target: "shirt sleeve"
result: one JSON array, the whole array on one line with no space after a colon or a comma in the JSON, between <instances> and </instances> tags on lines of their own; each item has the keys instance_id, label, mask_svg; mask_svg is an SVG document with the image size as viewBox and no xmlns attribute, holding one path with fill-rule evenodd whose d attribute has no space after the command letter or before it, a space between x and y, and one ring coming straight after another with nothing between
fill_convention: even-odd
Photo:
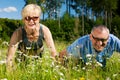
<instances>
[{"instance_id":1,"label":"shirt sleeve","mask_svg":"<svg viewBox=\"0 0 120 80\"><path fill-rule=\"evenodd\" d=\"M115 38L115 51L120 52L120 39L117 38L117 37L113 37Z\"/></svg>"},{"instance_id":2,"label":"shirt sleeve","mask_svg":"<svg viewBox=\"0 0 120 80\"><path fill-rule=\"evenodd\" d=\"M71 55L78 58L80 57L80 49L82 46L82 44L80 43L82 43L80 39L81 38L78 39L69 46L67 47L67 51L68 55Z\"/></svg>"}]
</instances>

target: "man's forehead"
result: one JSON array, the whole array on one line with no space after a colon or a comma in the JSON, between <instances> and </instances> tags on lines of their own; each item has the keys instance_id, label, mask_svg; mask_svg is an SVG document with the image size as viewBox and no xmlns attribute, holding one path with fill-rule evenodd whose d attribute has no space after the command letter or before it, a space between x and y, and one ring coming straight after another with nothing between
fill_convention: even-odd
<instances>
[{"instance_id":1,"label":"man's forehead","mask_svg":"<svg viewBox=\"0 0 120 80\"><path fill-rule=\"evenodd\" d=\"M108 33L107 29L103 28L96 28L96 30L95 28L93 32L98 33Z\"/></svg>"},{"instance_id":2,"label":"man's forehead","mask_svg":"<svg viewBox=\"0 0 120 80\"><path fill-rule=\"evenodd\" d=\"M106 30L95 29L97 30L93 31L93 33L92 33L95 37L102 38L106 38L110 35L109 34Z\"/></svg>"}]
</instances>

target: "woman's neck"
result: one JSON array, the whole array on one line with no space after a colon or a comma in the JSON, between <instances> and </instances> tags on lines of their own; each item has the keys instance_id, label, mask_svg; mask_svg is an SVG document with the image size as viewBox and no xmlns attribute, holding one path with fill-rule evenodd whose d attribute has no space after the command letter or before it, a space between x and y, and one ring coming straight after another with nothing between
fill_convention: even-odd
<instances>
[{"instance_id":1,"label":"woman's neck","mask_svg":"<svg viewBox=\"0 0 120 80\"><path fill-rule=\"evenodd\" d=\"M37 26L33 29L26 29L26 34L29 41L37 41L38 40L39 32L39 28L41 27Z\"/></svg>"}]
</instances>

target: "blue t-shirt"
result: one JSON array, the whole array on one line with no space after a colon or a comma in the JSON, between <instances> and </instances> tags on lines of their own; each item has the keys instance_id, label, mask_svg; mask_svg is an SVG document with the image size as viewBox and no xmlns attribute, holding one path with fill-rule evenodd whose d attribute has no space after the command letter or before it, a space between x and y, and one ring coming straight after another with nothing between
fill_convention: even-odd
<instances>
[{"instance_id":1,"label":"blue t-shirt","mask_svg":"<svg viewBox=\"0 0 120 80\"><path fill-rule=\"evenodd\" d=\"M87 56L88 54L93 55L94 55L96 60L101 63L102 63L103 66L107 65L106 64L106 59L111 57L114 51L119 52L120 52L120 41L117 37L112 34L110 34L109 37L108 42L105 48L100 52L98 52L93 48L91 40L90 41L90 36L89 35L85 35L85 36L79 38L69 46L67 48L67 53L72 55L77 58L82 58L82 59L86 64L87 60Z\"/></svg>"}]
</instances>

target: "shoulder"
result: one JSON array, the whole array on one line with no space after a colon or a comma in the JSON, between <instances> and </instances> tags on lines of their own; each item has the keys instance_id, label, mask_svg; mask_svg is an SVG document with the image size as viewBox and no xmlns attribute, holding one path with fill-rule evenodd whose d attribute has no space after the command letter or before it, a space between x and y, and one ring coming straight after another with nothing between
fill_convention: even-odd
<instances>
[{"instance_id":1,"label":"shoulder","mask_svg":"<svg viewBox=\"0 0 120 80\"><path fill-rule=\"evenodd\" d=\"M79 45L85 45L91 42L90 41L89 35L84 35L86 36L83 36L74 41L71 45L76 45L74 46Z\"/></svg>"},{"instance_id":2,"label":"shoulder","mask_svg":"<svg viewBox=\"0 0 120 80\"><path fill-rule=\"evenodd\" d=\"M111 44L116 44L116 43L120 44L120 39L114 35L113 34L109 34L109 37L108 44L113 45Z\"/></svg>"},{"instance_id":3,"label":"shoulder","mask_svg":"<svg viewBox=\"0 0 120 80\"><path fill-rule=\"evenodd\" d=\"M112 34L109 35L109 40L115 41L117 41L115 40L120 41L119 38Z\"/></svg>"},{"instance_id":4,"label":"shoulder","mask_svg":"<svg viewBox=\"0 0 120 80\"><path fill-rule=\"evenodd\" d=\"M77 39L79 43L80 42L83 42L90 41L90 39L89 35L85 35Z\"/></svg>"},{"instance_id":5,"label":"shoulder","mask_svg":"<svg viewBox=\"0 0 120 80\"><path fill-rule=\"evenodd\" d=\"M39 25L42 27L42 32L43 30L44 37L47 36L51 35L51 33L48 27L42 24Z\"/></svg>"},{"instance_id":6,"label":"shoulder","mask_svg":"<svg viewBox=\"0 0 120 80\"><path fill-rule=\"evenodd\" d=\"M22 32L22 27L17 28L14 32L15 33L21 34Z\"/></svg>"},{"instance_id":7,"label":"shoulder","mask_svg":"<svg viewBox=\"0 0 120 80\"><path fill-rule=\"evenodd\" d=\"M22 38L22 27L17 28L13 33L13 36L20 39Z\"/></svg>"},{"instance_id":8,"label":"shoulder","mask_svg":"<svg viewBox=\"0 0 120 80\"><path fill-rule=\"evenodd\" d=\"M40 24L40 26L41 26L43 31L49 31L49 28L43 24Z\"/></svg>"},{"instance_id":9,"label":"shoulder","mask_svg":"<svg viewBox=\"0 0 120 80\"><path fill-rule=\"evenodd\" d=\"M16 29L13 33L11 37L10 44L10 45L14 45L18 43L16 42L19 42L21 39L22 41L22 34L21 36L22 32L22 28L17 28L19 29Z\"/></svg>"}]
</instances>

